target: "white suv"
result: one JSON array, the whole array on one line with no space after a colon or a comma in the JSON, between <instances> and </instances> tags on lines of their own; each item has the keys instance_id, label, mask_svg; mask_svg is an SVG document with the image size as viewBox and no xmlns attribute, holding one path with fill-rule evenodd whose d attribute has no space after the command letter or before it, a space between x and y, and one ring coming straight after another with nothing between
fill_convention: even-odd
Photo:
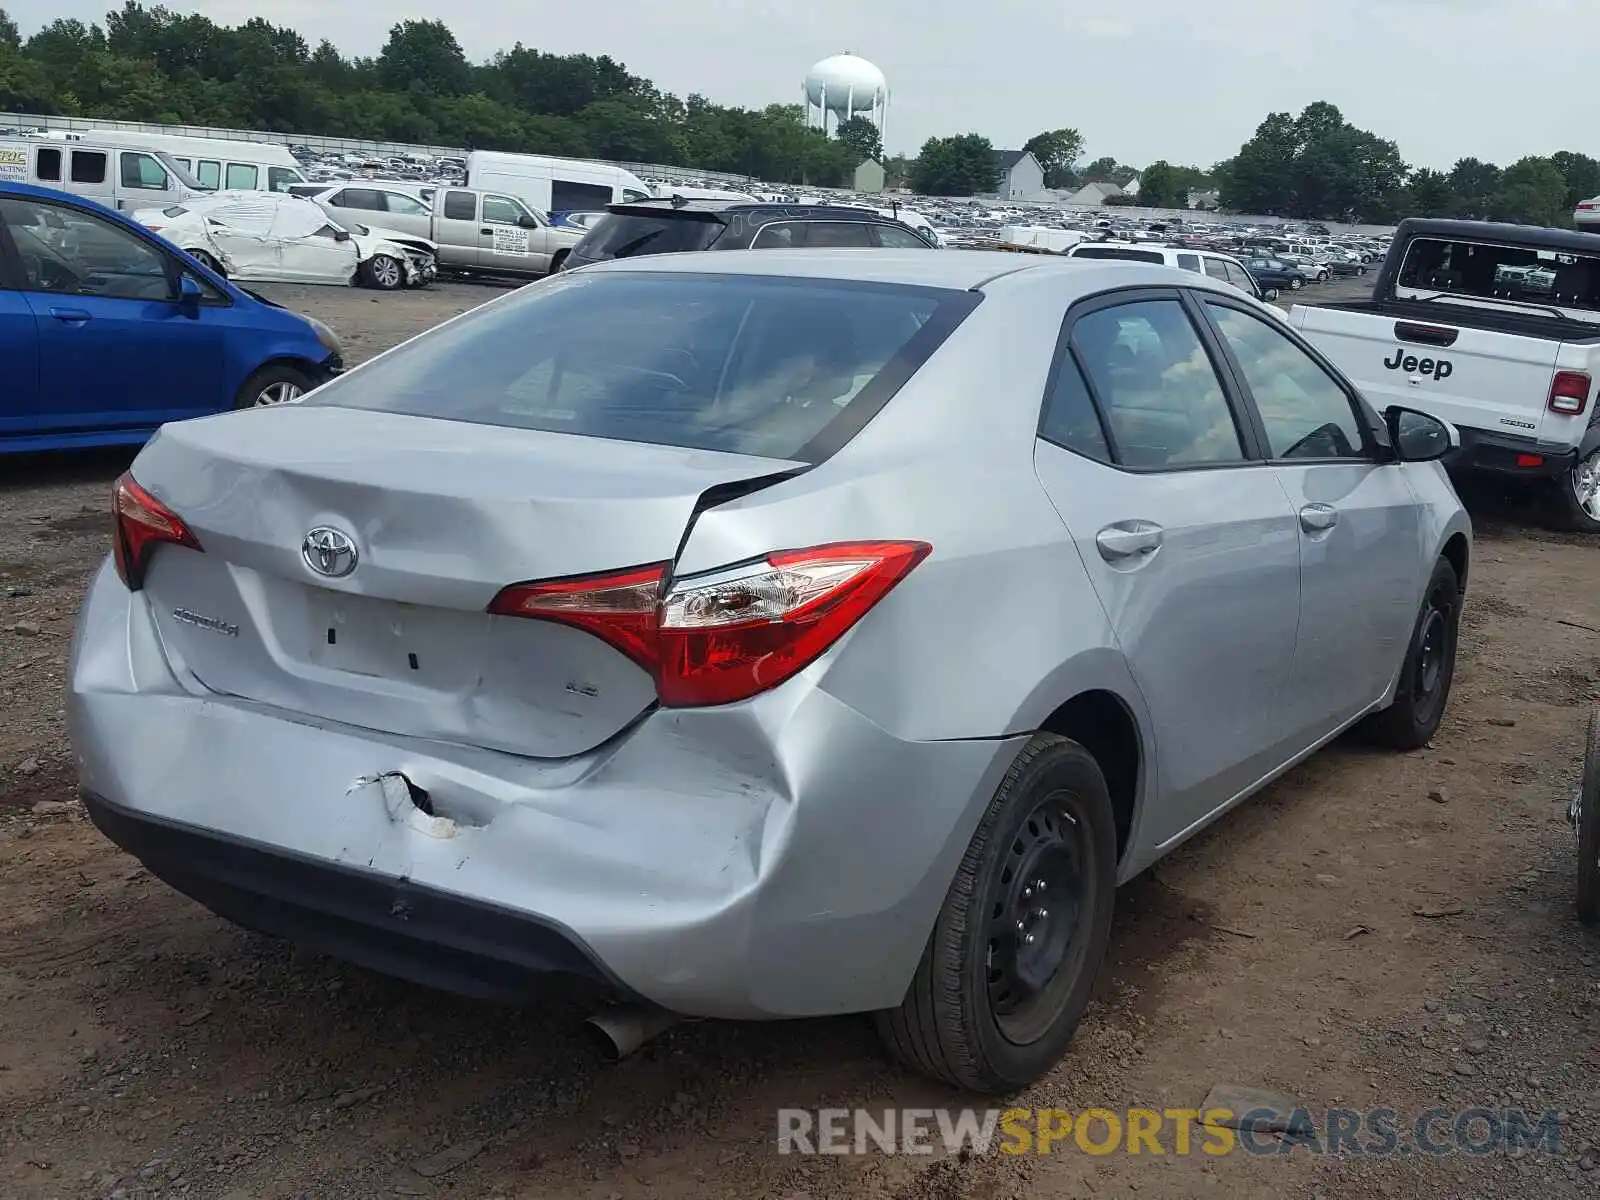
<instances>
[{"instance_id":1,"label":"white suv","mask_svg":"<svg viewBox=\"0 0 1600 1200\"><path fill-rule=\"evenodd\" d=\"M1266 301L1277 299L1277 289L1261 289L1240 261L1230 256L1210 251L1124 242L1080 242L1067 252L1068 257L1122 260L1160 264L1207 275L1227 283L1259 300Z\"/></svg>"}]
</instances>

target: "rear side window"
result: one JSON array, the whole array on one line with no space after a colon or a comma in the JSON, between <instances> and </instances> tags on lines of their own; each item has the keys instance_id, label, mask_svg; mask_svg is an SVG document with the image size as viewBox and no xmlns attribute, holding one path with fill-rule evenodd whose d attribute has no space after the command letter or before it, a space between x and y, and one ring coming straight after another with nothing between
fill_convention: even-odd
<instances>
[{"instance_id":1,"label":"rear side window","mask_svg":"<svg viewBox=\"0 0 1600 1200\"><path fill-rule=\"evenodd\" d=\"M107 175L107 156L106 152L84 151L73 151L71 155L71 181L75 183L90 184L104 183Z\"/></svg>"},{"instance_id":2,"label":"rear side window","mask_svg":"<svg viewBox=\"0 0 1600 1200\"><path fill-rule=\"evenodd\" d=\"M568 275L414 339L350 379L320 389L310 402L502 426L806 461L827 457L877 412L978 302L976 294L950 290L779 278L667 273Z\"/></svg>"},{"instance_id":3,"label":"rear side window","mask_svg":"<svg viewBox=\"0 0 1600 1200\"><path fill-rule=\"evenodd\" d=\"M255 165L229 162L226 167L226 185L228 189L254 190L258 186L259 170Z\"/></svg>"},{"instance_id":4,"label":"rear side window","mask_svg":"<svg viewBox=\"0 0 1600 1200\"><path fill-rule=\"evenodd\" d=\"M1218 280L1229 281L1229 279L1224 262L1219 259L1209 259L1204 259L1204 270L1207 275Z\"/></svg>"},{"instance_id":5,"label":"rear side window","mask_svg":"<svg viewBox=\"0 0 1600 1200\"><path fill-rule=\"evenodd\" d=\"M53 148L44 148L37 151L36 166L36 179L49 181L61 181L61 151Z\"/></svg>"},{"instance_id":6,"label":"rear side window","mask_svg":"<svg viewBox=\"0 0 1600 1200\"><path fill-rule=\"evenodd\" d=\"M1098 399L1116 462L1135 468L1176 468L1241 462L1245 456L1237 425L1214 367L1194 327L1177 300L1153 300L1093 310L1075 321L1070 342Z\"/></svg>"},{"instance_id":7,"label":"rear side window","mask_svg":"<svg viewBox=\"0 0 1600 1200\"><path fill-rule=\"evenodd\" d=\"M720 221L710 217L617 213L594 228L573 251L575 255L583 260L596 261L652 254L703 250L712 246L726 228Z\"/></svg>"},{"instance_id":8,"label":"rear side window","mask_svg":"<svg viewBox=\"0 0 1600 1200\"><path fill-rule=\"evenodd\" d=\"M1165 256L1159 250L1146 250L1128 247L1086 246L1074 250L1072 257L1096 259L1135 261L1159 264L1165 264Z\"/></svg>"},{"instance_id":9,"label":"rear side window","mask_svg":"<svg viewBox=\"0 0 1600 1200\"><path fill-rule=\"evenodd\" d=\"M591 210L604 207L614 201L613 188L606 186L572 181L556 178L551 181L551 201L550 208L552 212L561 212Z\"/></svg>"},{"instance_id":10,"label":"rear side window","mask_svg":"<svg viewBox=\"0 0 1600 1200\"><path fill-rule=\"evenodd\" d=\"M1201 261L1198 255L1181 253L1176 256L1176 264L1181 269L1196 272L1201 272Z\"/></svg>"},{"instance_id":11,"label":"rear side window","mask_svg":"<svg viewBox=\"0 0 1600 1200\"><path fill-rule=\"evenodd\" d=\"M357 188L346 188L329 200L335 206L368 211L384 211L384 196L376 190Z\"/></svg>"}]
</instances>

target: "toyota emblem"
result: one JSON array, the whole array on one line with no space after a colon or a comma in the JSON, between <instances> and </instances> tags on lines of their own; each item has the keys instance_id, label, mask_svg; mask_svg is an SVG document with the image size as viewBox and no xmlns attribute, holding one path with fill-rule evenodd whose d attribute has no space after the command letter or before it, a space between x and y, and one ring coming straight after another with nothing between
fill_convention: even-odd
<instances>
[{"instance_id":1,"label":"toyota emblem","mask_svg":"<svg viewBox=\"0 0 1600 1200\"><path fill-rule=\"evenodd\" d=\"M307 533L302 543L302 556L307 566L314 572L325 577L338 578L349 575L357 566L358 554L354 541L346 534L338 529L324 526L314 528Z\"/></svg>"}]
</instances>

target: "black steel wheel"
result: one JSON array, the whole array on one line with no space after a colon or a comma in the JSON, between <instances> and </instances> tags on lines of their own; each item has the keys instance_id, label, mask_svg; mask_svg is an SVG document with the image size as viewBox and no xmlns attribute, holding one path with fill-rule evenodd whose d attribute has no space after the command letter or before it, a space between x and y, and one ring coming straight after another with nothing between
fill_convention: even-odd
<instances>
[{"instance_id":1,"label":"black steel wheel","mask_svg":"<svg viewBox=\"0 0 1600 1200\"><path fill-rule=\"evenodd\" d=\"M1600 707L1591 712L1587 732L1583 776L1575 801L1574 822L1577 828L1579 857L1577 876L1577 909L1579 920L1586 925L1593 926L1600 922Z\"/></svg>"},{"instance_id":2,"label":"black steel wheel","mask_svg":"<svg viewBox=\"0 0 1600 1200\"><path fill-rule=\"evenodd\" d=\"M1441 559L1436 565L1423 600L1392 704L1368 719L1365 730L1376 742L1400 750L1415 750L1427 744L1437 730L1446 708L1453 679L1461 609L1461 592L1455 572L1449 562Z\"/></svg>"},{"instance_id":3,"label":"black steel wheel","mask_svg":"<svg viewBox=\"0 0 1600 1200\"><path fill-rule=\"evenodd\" d=\"M1021 751L986 810L947 895L906 996L900 1007L877 1014L879 1031L890 1053L909 1066L966 1090L995 1094L1014 1092L1050 1071L1064 1054L1089 999L1109 939L1116 873L1115 815L1105 781L1096 761L1080 744L1052 734L1039 734Z\"/></svg>"}]
</instances>

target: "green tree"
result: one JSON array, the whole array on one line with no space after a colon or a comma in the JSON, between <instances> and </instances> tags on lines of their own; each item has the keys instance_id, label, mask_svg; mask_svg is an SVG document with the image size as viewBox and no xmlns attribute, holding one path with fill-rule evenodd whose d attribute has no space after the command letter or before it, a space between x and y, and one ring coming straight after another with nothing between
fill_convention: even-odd
<instances>
[{"instance_id":1,"label":"green tree","mask_svg":"<svg viewBox=\"0 0 1600 1200\"><path fill-rule=\"evenodd\" d=\"M16 23L5 9L0 8L0 51L21 49L22 41L19 28Z\"/></svg>"},{"instance_id":2,"label":"green tree","mask_svg":"<svg viewBox=\"0 0 1600 1200\"><path fill-rule=\"evenodd\" d=\"M1551 156L1551 161L1562 174L1566 184L1565 205L1570 213L1580 202L1600 195L1600 163L1590 156L1575 152L1561 151Z\"/></svg>"},{"instance_id":3,"label":"green tree","mask_svg":"<svg viewBox=\"0 0 1600 1200\"><path fill-rule=\"evenodd\" d=\"M459 95L471 90L472 69L452 31L440 20L404 20L391 28L388 40L377 59L378 79L387 90L397 92L415 90L438 95Z\"/></svg>"},{"instance_id":4,"label":"green tree","mask_svg":"<svg viewBox=\"0 0 1600 1200\"><path fill-rule=\"evenodd\" d=\"M1487 219L1493 209L1500 184L1501 172L1498 166L1470 157L1458 160L1449 174L1449 183L1456 200L1455 216L1470 219Z\"/></svg>"},{"instance_id":5,"label":"green tree","mask_svg":"<svg viewBox=\"0 0 1600 1200\"><path fill-rule=\"evenodd\" d=\"M1406 206L1407 215L1434 217L1447 217L1454 214L1458 202L1448 176L1436 170L1420 168L1412 174L1409 184L1408 202Z\"/></svg>"},{"instance_id":6,"label":"green tree","mask_svg":"<svg viewBox=\"0 0 1600 1200\"><path fill-rule=\"evenodd\" d=\"M1164 160L1158 160L1148 166L1140 176L1140 184L1137 199L1141 206L1156 208L1186 208L1188 203L1188 188L1186 183L1180 179L1178 170Z\"/></svg>"},{"instance_id":7,"label":"green tree","mask_svg":"<svg viewBox=\"0 0 1600 1200\"><path fill-rule=\"evenodd\" d=\"M857 165L866 160L882 161L883 153L881 134L876 125L867 117L856 115L840 123L835 132L836 140L848 150Z\"/></svg>"},{"instance_id":8,"label":"green tree","mask_svg":"<svg viewBox=\"0 0 1600 1200\"><path fill-rule=\"evenodd\" d=\"M1084 149L1084 139L1078 130L1066 127L1037 133L1022 146L1024 150L1031 153L1043 168L1046 186L1056 188L1070 185L1075 179L1073 168Z\"/></svg>"},{"instance_id":9,"label":"green tree","mask_svg":"<svg viewBox=\"0 0 1600 1200\"><path fill-rule=\"evenodd\" d=\"M1503 171L1490 207L1490 215L1495 219L1549 226L1568 225L1571 211L1566 202L1567 184L1564 175L1550 158L1531 156L1519 160Z\"/></svg>"},{"instance_id":10,"label":"green tree","mask_svg":"<svg viewBox=\"0 0 1600 1200\"><path fill-rule=\"evenodd\" d=\"M1391 212L1408 172L1395 143L1350 125L1335 106L1322 101L1309 105L1298 117L1285 113L1271 113L1235 157L1218 172L1224 206L1238 211L1321 219L1371 219Z\"/></svg>"},{"instance_id":11,"label":"green tree","mask_svg":"<svg viewBox=\"0 0 1600 1200\"><path fill-rule=\"evenodd\" d=\"M911 185L913 190L922 195L967 196L995 191L999 177L992 144L978 133L927 139L911 169Z\"/></svg>"}]
</instances>

